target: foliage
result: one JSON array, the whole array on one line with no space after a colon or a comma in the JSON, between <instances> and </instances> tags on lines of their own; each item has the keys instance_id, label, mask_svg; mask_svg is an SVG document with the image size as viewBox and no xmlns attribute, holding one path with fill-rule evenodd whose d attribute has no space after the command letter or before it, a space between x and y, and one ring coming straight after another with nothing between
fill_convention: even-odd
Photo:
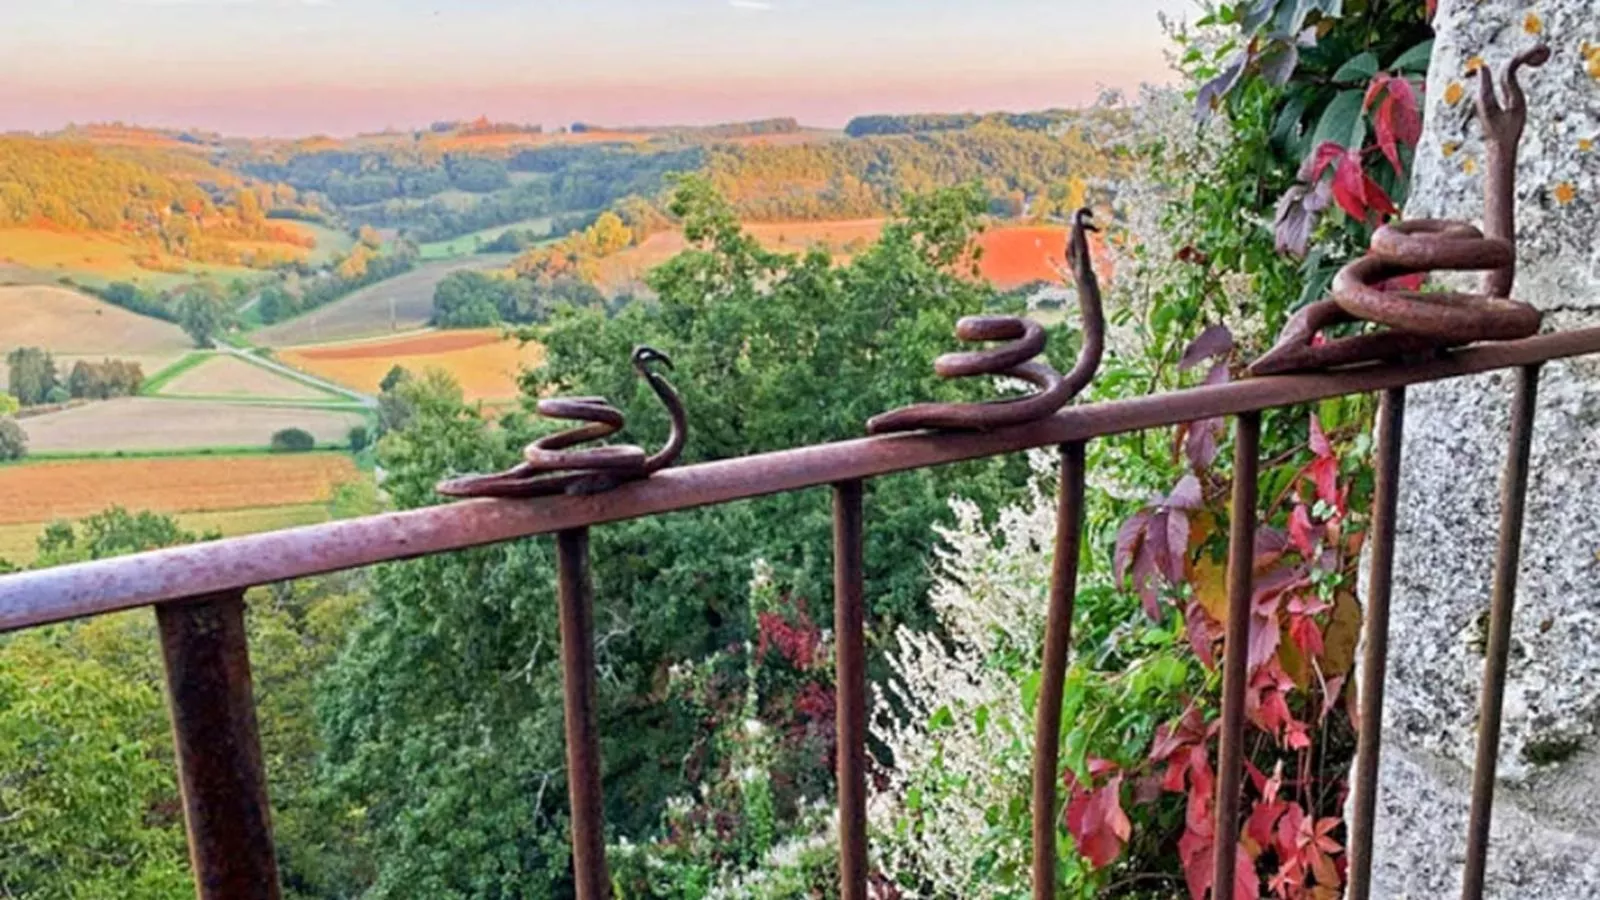
<instances>
[{"instance_id":1,"label":"foliage","mask_svg":"<svg viewBox=\"0 0 1600 900\"><path fill-rule=\"evenodd\" d=\"M137 394L144 381L144 375L140 363L130 361L106 359L99 363L81 360L75 364L67 380L67 386L73 398L106 399Z\"/></svg>"},{"instance_id":2,"label":"foliage","mask_svg":"<svg viewBox=\"0 0 1600 900\"><path fill-rule=\"evenodd\" d=\"M13 415L21 410L21 403L16 397L9 393L0 393L0 416L8 416Z\"/></svg>"},{"instance_id":3,"label":"foliage","mask_svg":"<svg viewBox=\"0 0 1600 900\"><path fill-rule=\"evenodd\" d=\"M16 136L0 137L0 227L44 227L77 232L99 232L142 243L152 258L162 253L195 261L266 266L312 243L305 235L268 221L259 214L264 203L294 204L294 192L283 185L243 184L241 179L204 161L203 157L181 152L146 148L97 146L70 138L54 140ZM262 249L239 249L232 240L285 245L275 253Z\"/></svg>"},{"instance_id":4,"label":"foliage","mask_svg":"<svg viewBox=\"0 0 1600 900\"><path fill-rule=\"evenodd\" d=\"M874 217L899 208L906 198L937 188L977 182L988 197L1002 197L1018 191L1035 203L1034 214L1073 212L1060 206L1068 179L1074 176L1109 187L1126 169L1115 156L1104 151L1110 137L1126 127L1119 111L1096 109L1077 114L1071 126L1052 134L996 122L971 128L869 136L847 141L814 144L718 146L709 153L704 173L745 220L770 220Z\"/></svg>"},{"instance_id":5,"label":"foliage","mask_svg":"<svg viewBox=\"0 0 1600 900\"><path fill-rule=\"evenodd\" d=\"M194 342L198 348L213 348L216 339L232 324L232 312L220 289L215 283L202 280L186 287L178 297L175 307L178 323Z\"/></svg>"},{"instance_id":6,"label":"foliage","mask_svg":"<svg viewBox=\"0 0 1600 900\"><path fill-rule=\"evenodd\" d=\"M142 610L35 630L0 640L0 773L0 882L16 896L177 900L193 897L154 619ZM246 610L253 680L285 895L296 900L356 895L371 876L360 833L360 819L332 803L314 768L319 748L312 706L312 683L342 643L348 626L364 600L359 576L335 576L253 591ZM112 508L76 523L55 522L40 536L38 567L104 558L197 540L167 516Z\"/></svg>"},{"instance_id":7,"label":"foliage","mask_svg":"<svg viewBox=\"0 0 1600 900\"><path fill-rule=\"evenodd\" d=\"M359 453L366 449L372 442L371 430L365 425L351 426L347 434L347 443L352 453Z\"/></svg>"},{"instance_id":8,"label":"foliage","mask_svg":"<svg viewBox=\"0 0 1600 900\"><path fill-rule=\"evenodd\" d=\"M131 283L118 281L111 283L102 288L85 285L82 289L112 304L139 314L177 323L177 313L173 306L172 299L167 294L148 292Z\"/></svg>"},{"instance_id":9,"label":"foliage","mask_svg":"<svg viewBox=\"0 0 1600 900\"><path fill-rule=\"evenodd\" d=\"M278 430L271 436L269 444L270 448L273 452L307 452L315 448L315 437L304 429L294 428Z\"/></svg>"},{"instance_id":10,"label":"foliage","mask_svg":"<svg viewBox=\"0 0 1600 900\"><path fill-rule=\"evenodd\" d=\"M547 541L533 540L384 566L374 572L374 599L321 695L330 777L349 808L364 810L378 870L372 896L560 896L567 885L559 675L551 551ZM867 416L915 399L980 397L990 386L950 383L933 376L929 360L951 345L950 322L993 303L993 293L949 270L964 256L983 198L971 190L946 192L911 203L909 219L888 226L880 243L839 267L819 251L800 258L769 253L740 231L729 207L699 178L680 183L675 207L696 247L658 270L652 281L658 302L630 305L611 318L596 310L563 309L539 333L548 363L527 380L528 393L605 394L628 413L628 440L653 446L666 433L665 415L627 363L634 344L649 343L674 357L673 379L692 415L686 459L717 458L858 435ZM760 618L749 609L748 574L755 559L769 560L773 589L801 609L826 609L831 596L830 517L826 494L809 492L597 528L592 534L598 698L608 824L647 854L678 852L658 843L669 797L684 796L704 775L729 792L735 742L707 742L701 699L660 689L663 673L728 650L760 642ZM437 502L432 486L441 475L504 468L536 430L516 414L492 430L443 375L392 378L393 409L404 412L377 445L385 492L401 508ZM880 480L868 492L875 537L866 554L874 628L924 621L930 527L949 516L945 499L958 485L987 506L1027 476L1019 460L1004 459ZM804 796L825 796L830 774L818 765ZM776 847L775 836L756 838L737 866L743 872L759 845ZM727 860L706 859L709 876Z\"/></svg>"},{"instance_id":11,"label":"foliage","mask_svg":"<svg viewBox=\"0 0 1600 900\"><path fill-rule=\"evenodd\" d=\"M768 566L756 562L749 603L756 616L756 641L732 645L705 658L676 665L669 669L667 695L701 722L701 736L687 765L699 775L695 790L669 800L658 839L646 844L623 842L612 850L613 881L619 898L666 900L717 897L766 900L837 897L837 855L825 832L834 816L828 774L834 754L833 657L822 632L800 601L776 594Z\"/></svg>"},{"instance_id":12,"label":"foliage","mask_svg":"<svg viewBox=\"0 0 1600 900\"><path fill-rule=\"evenodd\" d=\"M321 307L363 288L411 270L416 265L416 252L413 246L402 242L390 252L382 253L363 241L325 272L298 281L298 290L291 290L283 284L270 285L262 290L258 304L258 313L263 323L270 324Z\"/></svg>"},{"instance_id":13,"label":"foliage","mask_svg":"<svg viewBox=\"0 0 1600 900\"><path fill-rule=\"evenodd\" d=\"M7 353L6 360L8 367L8 392L23 406L37 405L46 402L50 391L59 385L59 378L52 354L43 349L36 347L19 347Z\"/></svg>"},{"instance_id":14,"label":"foliage","mask_svg":"<svg viewBox=\"0 0 1600 900\"><path fill-rule=\"evenodd\" d=\"M146 652L137 678L122 662L140 658L137 629L124 615L76 627L62 626L9 638L0 646L0 772L0 846L0 881L13 896L149 900L175 900L193 894L159 676Z\"/></svg>"},{"instance_id":15,"label":"foliage","mask_svg":"<svg viewBox=\"0 0 1600 900\"><path fill-rule=\"evenodd\" d=\"M27 437L26 433L13 417L0 416L0 461L10 461L23 458L27 452Z\"/></svg>"},{"instance_id":16,"label":"foliage","mask_svg":"<svg viewBox=\"0 0 1600 900\"><path fill-rule=\"evenodd\" d=\"M533 280L504 277L479 271L465 270L450 273L435 287L433 324L445 328L474 328L509 323L525 324L543 321L547 316L547 308Z\"/></svg>"},{"instance_id":17,"label":"foliage","mask_svg":"<svg viewBox=\"0 0 1600 900\"><path fill-rule=\"evenodd\" d=\"M30 631L0 641L0 773L0 866L0 881L15 895L170 900L193 895L152 619L145 615L129 614ZM112 508L74 525L63 521L51 525L39 539L39 567L100 558L192 541L170 518Z\"/></svg>"}]
</instances>

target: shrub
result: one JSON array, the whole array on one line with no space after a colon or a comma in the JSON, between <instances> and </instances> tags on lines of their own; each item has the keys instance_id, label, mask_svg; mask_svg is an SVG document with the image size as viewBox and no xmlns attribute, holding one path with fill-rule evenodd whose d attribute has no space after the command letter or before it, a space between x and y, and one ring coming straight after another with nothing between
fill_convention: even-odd
<instances>
[{"instance_id":1,"label":"shrub","mask_svg":"<svg viewBox=\"0 0 1600 900\"><path fill-rule=\"evenodd\" d=\"M355 453L359 453L371 444L371 435L366 425L356 425L351 428L347 435L347 440L350 450Z\"/></svg>"},{"instance_id":2,"label":"shrub","mask_svg":"<svg viewBox=\"0 0 1600 900\"><path fill-rule=\"evenodd\" d=\"M18 460L27 454L27 434L13 418L0 418L0 460Z\"/></svg>"},{"instance_id":3,"label":"shrub","mask_svg":"<svg viewBox=\"0 0 1600 900\"><path fill-rule=\"evenodd\" d=\"M309 432L298 428L289 428L274 433L270 440L270 447L273 452L304 452L312 450L315 445L315 439Z\"/></svg>"}]
</instances>

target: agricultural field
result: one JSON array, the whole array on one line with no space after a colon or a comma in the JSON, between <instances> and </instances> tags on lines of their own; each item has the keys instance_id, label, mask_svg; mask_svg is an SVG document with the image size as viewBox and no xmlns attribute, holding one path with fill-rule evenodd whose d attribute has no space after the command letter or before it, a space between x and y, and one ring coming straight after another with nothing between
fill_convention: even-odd
<instances>
[{"instance_id":1,"label":"agricultural field","mask_svg":"<svg viewBox=\"0 0 1600 900\"><path fill-rule=\"evenodd\" d=\"M134 259L141 251L137 248L106 235L67 232L44 229L0 228L0 263L8 263L59 274L78 273L98 275L109 280L129 280L149 272L136 264Z\"/></svg>"},{"instance_id":2,"label":"agricultural field","mask_svg":"<svg viewBox=\"0 0 1600 900\"><path fill-rule=\"evenodd\" d=\"M432 331L378 340L286 348L275 354L280 361L295 368L360 391L376 393L384 376L397 364L418 374L433 367L447 371L460 382L467 401L502 402L518 397L517 379L521 368L538 366L543 360L543 349L535 344L523 345L493 329Z\"/></svg>"},{"instance_id":3,"label":"agricultural field","mask_svg":"<svg viewBox=\"0 0 1600 900\"><path fill-rule=\"evenodd\" d=\"M19 420L29 439L29 454L71 454L267 447L272 434L285 428L300 428L312 434L321 445L343 445L351 428L367 421L361 411L254 402L250 403L206 400L171 400L154 397L129 397L96 402Z\"/></svg>"},{"instance_id":4,"label":"agricultural field","mask_svg":"<svg viewBox=\"0 0 1600 900\"><path fill-rule=\"evenodd\" d=\"M52 282L64 276L85 284L103 286L120 280L153 290L163 290L191 282L203 274L224 282L236 278L253 279L263 277L263 272L245 267L193 262L159 254L161 270L141 267L134 259L152 254L150 248L134 243L123 242L105 234L69 232L40 228L0 228L0 271L15 270L6 275L7 282ZM246 242L235 242L239 246L270 247L281 252L287 245Z\"/></svg>"},{"instance_id":5,"label":"agricultural field","mask_svg":"<svg viewBox=\"0 0 1600 900\"><path fill-rule=\"evenodd\" d=\"M328 503L338 485L365 477L343 454L315 454L47 461L0 466L0 557L16 564L29 564L35 555L37 538L50 521L85 517L114 505L175 515L182 526L199 534L217 530L225 536L250 533L326 521L330 516ZM267 496L278 502L273 505L260 505Z\"/></svg>"},{"instance_id":6,"label":"agricultural field","mask_svg":"<svg viewBox=\"0 0 1600 900\"><path fill-rule=\"evenodd\" d=\"M345 399L228 352L200 355L197 363L185 367L176 374L163 380L153 393L162 397L189 397L328 401Z\"/></svg>"},{"instance_id":7,"label":"agricultural field","mask_svg":"<svg viewBox=\"0 0 1600 900\"><path fill-rule=\"evenodd\" d=\"M58 371L67 372L79 358L97 362L109 357L139 362L148 378L183 355L192 342L176 325L139 315L77 292L53 285L0 287L0 357L17 347L34 346L44 348L56 356ZM0 387L4 386L7 375L6 367L0 364Z\"/></svg>"},{"instance_id":8,"label":"agricultural field","mask_svg":"<svg viewBox=\"0 0 1600 900\"><path fill-rule=\"evenodd\" d=\"M433 293L438 282L452 272L471 269L486 270L507 266L512 255L479 255L465 259L424 263L401 275L363 288L330 304L291 319L251 332L249 337L256 344L274 347L371 337L412 330L426 325L432 316Z\"/></svg>"},{"instance_id":9,"label":"agricultural field","mask_svg":"<svg viewBox=\"0 0 1600 900\"><path fill-rule=\"evenodd\" d=\"M419 258L423 260L433 260L454 259L474 255L481 244L491 243L509 230L532 231L542 236L549 236L554 221L553 217L545 216L486 229L443 241L433 242L419 245Z\"/></svg>"}]
</instances>

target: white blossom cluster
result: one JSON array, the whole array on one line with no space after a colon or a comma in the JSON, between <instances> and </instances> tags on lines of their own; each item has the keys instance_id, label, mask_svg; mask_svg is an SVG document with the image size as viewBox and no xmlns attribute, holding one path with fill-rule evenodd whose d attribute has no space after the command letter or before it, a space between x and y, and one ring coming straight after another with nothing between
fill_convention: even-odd
<instances>
[{"instance_id":1,"label":"white blossom cluster","mask_svg":"<svg viewBox=\"0 0 1600 900\"><path fill-rule=\"evenodd\" d=\"M992 829L990 818L1027 794L1030 781L1032 726L1023 704L1017 672L1035 670L1042 638L1055 523L1053 499L1035 485L1025 503L1003 510L994 526L986 528L975 505L959 499L951 501L957 524L941 530L931 604L944 635L900 628L887 655L893 674L874 696L873 736L888 752L884 765L888 785L874 796L869 809L877 868L892 881L927 892L910 896L998 899L1017 896L1018 885L983 876L985 871L1025 871L1029 855L1025 828Z\"/></svg>"}]
</instances>

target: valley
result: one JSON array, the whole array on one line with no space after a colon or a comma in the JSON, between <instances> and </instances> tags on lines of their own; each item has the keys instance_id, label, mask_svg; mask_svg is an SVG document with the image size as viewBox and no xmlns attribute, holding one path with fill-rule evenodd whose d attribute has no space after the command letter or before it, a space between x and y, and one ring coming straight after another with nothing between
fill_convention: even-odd
<instances>
[{"instance_id":1,"label":"valley","mask_svg":"<svg viewBox=\"0 0 1600 900\"><path fill-rule=\"evenodd\" d=\"M460 385L465 401L496 409L517 400L519 373L544 361L538 342L519 343L507 329L542 324L562 303L615 313L629 303L652 303L651 270L691 247L669 201L679 172L705 179L760 247L786 255L820 251L842 265L874 244L906 195L967 182L989 199L987 225L975 240L977 278L1004 292L1060 282L1064 213L1090 195L1109 201L1120 173L1113 156L1095 148L1096 136L1120 127L1115 110L1086 110L975 119L959 130L917 119L873 118L845 131L809 128L787 119L704 127L639 129L578 126L549 132L480 120L344 138L248 139L124 126L83 126L48 135L0 137L0 356L0 386L23 402L11 413L25 438L22 462L0 466L53 484L20 520L1 522L0 559L27 560L25 535L50 520L118 503L179 514L184 523L212 523L230 532L317 518L315 502L297 494L265 507L237 505L223 489L205 503L158 501L113 491L103 475L150 471L183 483L206 483L219 459L244 464L271 450L316 448L368 466L379 423L376 398L391 370L444 371Z\"/></svg>"}]
</instances>

